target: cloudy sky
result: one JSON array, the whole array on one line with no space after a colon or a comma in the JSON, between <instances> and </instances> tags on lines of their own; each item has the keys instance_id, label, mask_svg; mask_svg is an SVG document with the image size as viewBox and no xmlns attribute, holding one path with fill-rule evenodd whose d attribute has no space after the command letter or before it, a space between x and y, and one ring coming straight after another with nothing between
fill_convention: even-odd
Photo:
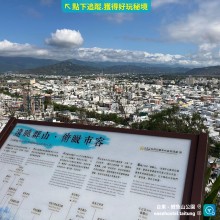
<instances>
[{"instance_id":1,"label":"cloudy sky","mask_svg":"<svg viewBox=\"0 0 220 220\"><path fill-rule=\"evenodd\" d=\"M25 56L63 60L68 59L75 59L95 61L125 61L167 64L176 64L188 66L199 66L220 65L220 0L152 0L152 8L151 12L143 13L106 14L102 13L97 14L83 14L63 13L61 9L61 0L14 0L1 2L0 11L0 56Z\"/></svg>"}]
</instances>

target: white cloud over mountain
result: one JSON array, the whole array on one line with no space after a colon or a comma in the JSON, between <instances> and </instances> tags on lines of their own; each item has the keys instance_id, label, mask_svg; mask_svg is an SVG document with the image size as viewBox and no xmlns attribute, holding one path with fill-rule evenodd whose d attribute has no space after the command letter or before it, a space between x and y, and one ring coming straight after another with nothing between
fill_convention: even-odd
<instances>
[{"instance_id":1,"label":"white cloud over mountain","mask_svg":"<svg viewBox=\"0 0 220 220\"><path fill-rule=\"evenodd\" d=\"M41 57L45 57L49 55L49 54L48 50L35 47L35 46L25 43L27 44L24 44L14 43L7 40L2 40L4 41L0 41L0 55L3 56L26 56Z\"/></svg>"},{"instance_id":2,"label":"white cloud over mountain","mask_svg":"<svg viewBox=\"0 0 220 220\"><path fill-rule=\"evenodd\" d=\"M82 45L83 43L83 39L80 32L78 31L67 29L57 29L55 33L51 33L51 37L46 39L45 41L46 43L47 44L51 46L62 47L66 48L71 47L77 47Z\"/></svg>"},{"instance_id":3,"label":"white cloud over mountain","mask_svg":"<svg viewBox=\"0 0 220 220\"><path fill-rule=\"evenodd\" d=\"M102 48L95 47L91 48L73 48L53 47L41 49L29 44L23 44L13 43L9 41L5 40L0 42L0 56L28 56L40 58L46 58L62 60L70 59L74 58L75 59L85 60L96 61L131 62L153 63L156 64L171 64L192 65L196 65L199 63L192 61L185 57L181 55L176 55L157 53L150 53L143 51L135 51L118 49Z\"/></svg>"},{"instance_id":4,"label":"white cloud over mountain","mask_svg":"<svg viewBox=\"0 0 220 220\"><path fill-rule=\"evenodd\" d=\"M180 55L176 55L157 53L150 53L142 51L134 51L128 50L100 48L94 47L96 48L80 48L74 51L74 53L77 57L76 58L80 59L85 60L102 61L108 61L119 62L117 61L124 62L135 62L148 63L152 63L157 64L155 63L172 64L179 64L182 60L186 59L184 57Z\"/></svg>"}]
</instances>

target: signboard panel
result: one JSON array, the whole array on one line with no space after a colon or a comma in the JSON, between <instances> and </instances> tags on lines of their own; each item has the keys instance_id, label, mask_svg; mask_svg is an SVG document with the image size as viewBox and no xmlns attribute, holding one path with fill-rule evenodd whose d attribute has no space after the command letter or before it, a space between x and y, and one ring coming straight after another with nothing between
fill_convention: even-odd
<instances>
[{"instance_id":1,"label":"signboard panel","mask_svg":"<svg viewBox=\"0 0 220 220\"><path fill-rule=\"evenodd\" d=\"M164 210L174 214L164 215L162 219L173 220L180 219L181 205L186 197L190 202L186 187L186 179L193 179L188 176L190 158L195 140L194 136L171 137L164 135L160 136L151 134L145 135L130 131L121 130L117 133L113 130L92 127L55 125L36 122L32 123L16 120L16 123L4 134L8 133L7 138L2 145L0 152L0 219L27 220L33 219L48 220L73 220L77 219L96 220L152 220L161 218L160 213Z\"/></svg>"}]
</instances>

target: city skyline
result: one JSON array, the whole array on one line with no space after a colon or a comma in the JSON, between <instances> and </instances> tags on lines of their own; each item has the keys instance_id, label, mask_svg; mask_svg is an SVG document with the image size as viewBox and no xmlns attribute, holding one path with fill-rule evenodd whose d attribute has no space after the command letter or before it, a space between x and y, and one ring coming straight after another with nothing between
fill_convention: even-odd
<instances>
[{"instance_id":1,"label":"city skyline","mask_svg":"<svg viewBox=\"0 0 220 220\"><path fill-rule=\"evenodd\" d=\"M0 35L0 56L23 56L63 60L70 59L75 59L95 61L117 61L138 62L179 65L196 67L200 66L219 65L220 51L220 23L218 20L220 17L218 10L220 6L220 2L216 0L209 2L202 0L185 1L175 0L152 0L152 11L145 13L135 13L107 14L103 13L95 14L66 14L61 11L61 1L49 0L39 0L32 2L26 0L22 1L15 0L12 2L3 2L0 9L1 15L1 19L0 24L2 28Z\"/></svg>"}]
</instances>

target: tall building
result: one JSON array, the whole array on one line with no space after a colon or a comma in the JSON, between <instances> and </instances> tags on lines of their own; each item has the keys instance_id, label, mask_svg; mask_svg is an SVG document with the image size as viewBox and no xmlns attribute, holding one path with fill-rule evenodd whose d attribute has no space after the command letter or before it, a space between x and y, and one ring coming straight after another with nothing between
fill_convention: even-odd
<instances>
[{"instance_id":1,"label":"tall building","mask_svg":"<svg viewBox=\"0 0 220 220\"><path fill-rule=\"evenodd\" d=\"M195 84L195 78L190 75L187 79L186 77L186 81L187 85L191 86Z\"/></svg>"},{"instance_id":2,"label":"tall building","mask_svg":"<svg viewBox=\"0 0 220 220\"><path fill-rule=\"evenodd\" d=\"M156 80L156 85L160 85L163 86L163 78L158 79L160 80Z\"/></svg>"},{"instance_id":3,"label":"tall building","mask_svg":"<svg viewBox=\"0 0 220 220\"><path fill-rule=\"evenodd\" d=\"M39 113L44 112L44 96L35 94L29 84L28 86L24 88L23 93L23 110L29 114L27 115L32 115L41 114Z\"/></svg>"}]
</instances>

